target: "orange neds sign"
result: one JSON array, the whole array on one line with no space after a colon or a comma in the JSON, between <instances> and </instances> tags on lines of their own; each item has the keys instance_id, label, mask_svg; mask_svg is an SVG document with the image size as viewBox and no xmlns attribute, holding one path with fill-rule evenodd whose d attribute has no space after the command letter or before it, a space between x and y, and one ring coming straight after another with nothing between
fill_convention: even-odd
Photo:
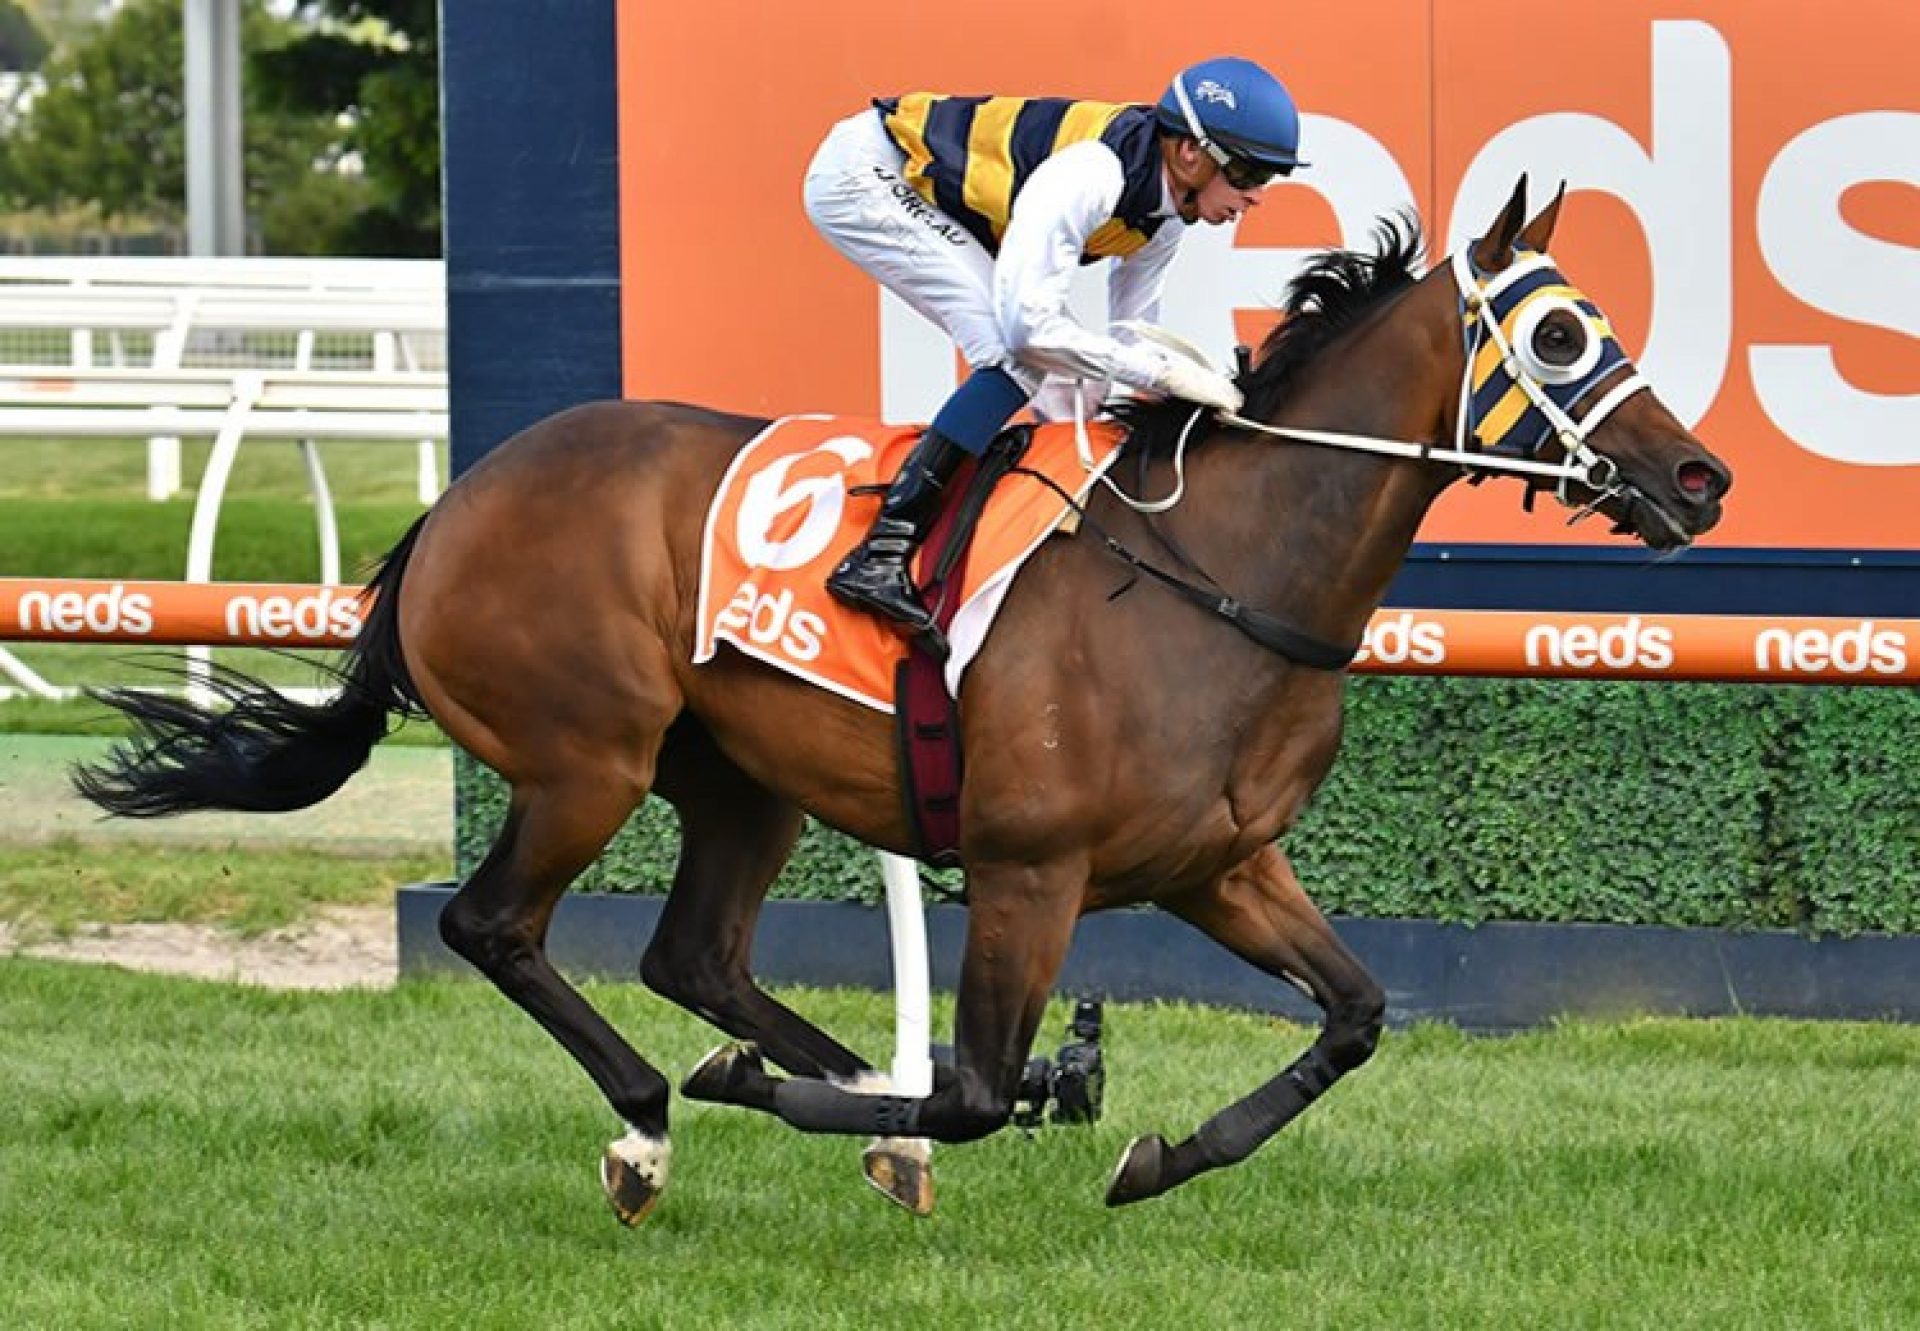
<instances>
[{"instance_id":1,"label":"orange neds sign","mask_svg":"<svg viewBox=\"0 0 1920 1331\"><path fill-rule=\"evenodd\" d=\"M296 647L338 647L351 645L363 622L362 589L353 587L253 584L205 584L0 578L0 641L143 643L178 646L244 644Z\"/></svg>"},{"instance_id":2,"label":"orange neds sign","mask_svg":"<svg viewBox=\"0 0 1920 1331\"><path fill-rule=\"evenodd\" d=\"M803 169L826 128L875 96L922 89L1153 100L1175 67L1232 49L1279 72L1304 107L1303 153L1312 163L1231 228L1195 228L1174 267L1162 320L1223 358L1233 342L1258 340L1301 257L1329 244L1364 248L1375 219L1411 202L1422 212L1435 256L1486 224L1522 169L1541 198L1563 177L1572 191L1553 250L1564 271L1601 305L1663 400L1736 469L1737 485L1712 546L1920 549L1920 84L1912 76L1920 9L1908 1L1621 0L1602 6L1543 6L1528 0L1384 0L1369 6L1306 0L1258 16L1225 0L1192 0L1170 26L1162 8L1128 0L1007 7L976 23L864 0L781 7L726 0L695 6L621 0L624 347L627 390L773 414L825 410L924 420L957 375L950 347L813 233L798 202ZM1595 539L1519 511L1510 486L1449 494L1422 532L1427 541L1543 544ZM1082 296L1098 318L1103 292L1092 275Z\"/></svg>"},{"instance_id":3,"label":"orange neds sign","mask_svg":"<svg viewBox=\"0 0 1920 1331\"><path fill-rule=\"evenodd\" d=\"M1533 612L1384 610L1376 613L1352 669L1359 673L1847 683L1920 685L1920 619L1816 619L1725 616L1560 614ZM361 587L82 581L0 578L0 641L72 641L189 645L258 644L319 647L350 647L366 612ZM758 616L765 636L777 637L771 609L757 600L737 606L737 626L748 632ZM802 660L809 650L806 633L792 639ZM791 616L783 611L782 631L796 633ZM802 536L799 524L781 540Z\"/></svg>"}]
</instances>

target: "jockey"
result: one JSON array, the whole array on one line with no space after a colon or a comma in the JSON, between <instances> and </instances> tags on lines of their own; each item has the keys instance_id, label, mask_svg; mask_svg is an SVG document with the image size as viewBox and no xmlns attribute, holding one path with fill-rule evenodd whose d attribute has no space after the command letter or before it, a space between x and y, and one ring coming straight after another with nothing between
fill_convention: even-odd
<instances>
[{"instance_id":1,"label":"jockey","mask_svg":"<svg viewBox=\"0 0 1920 1331\"><path fill-rule=\"evenodd\" d=\"M1081 326L1067 309L1069 283L1078 265L1109 256L1111 321L1155 320L1169 263L1188 225L1229 223L1257 204L1268 181L1300 167L1296 105L1280 81L1249 60L1220 57L1183 69L1154 107L1065 100L911 94L882 101L833 127L813 160L803 188L807 215L836 248L954 338L971 369L968 377L941 408L889 487L870 533L826 582L834 596L918 634L933 622L908 572L908 562L941 511L941 490L967 455L979 455L1029 399L1043 419L1072 414L1073 393L1095 409L1111 382L1234 412L1243 400L1231 380L1153 343Z\"/></svg>"}]
</instances>

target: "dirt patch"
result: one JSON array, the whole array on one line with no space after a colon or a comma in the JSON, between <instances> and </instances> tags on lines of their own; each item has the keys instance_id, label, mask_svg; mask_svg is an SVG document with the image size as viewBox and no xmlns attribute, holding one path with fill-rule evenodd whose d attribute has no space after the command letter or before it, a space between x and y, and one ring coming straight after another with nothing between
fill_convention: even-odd
<instances>
[{"instance_id":1,"label":"dirt patch","mask_svg":"<svg viewBox=\"0 0 1920 1331\"><path fill-rule=\"evenodd\" d=\"M246 983L272 988L313 990L392 986L398 973L395 917L391 905L333 909L300 926L248 938L207 926L171 924L127 924L92 927L59 939L24 932L0 922L0 953L123 966L128 969Z\"/></svg>"}]
</instances>

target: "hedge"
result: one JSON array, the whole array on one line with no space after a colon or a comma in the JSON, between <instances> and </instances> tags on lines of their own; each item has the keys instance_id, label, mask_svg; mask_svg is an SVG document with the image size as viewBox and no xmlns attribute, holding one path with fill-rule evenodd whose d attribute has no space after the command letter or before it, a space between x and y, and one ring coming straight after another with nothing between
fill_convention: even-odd
<instances>
[{"instance_id":1,"label":"hedge","mask_svg":"<svg viewBox=\"0 0 1920 1331\"><path fill-rule=\"evenodd\" d=\"M1920 695L1913 690L1442 679L1355 679L1349 689L1347 736L1340 759L1286 843L1304 882L1329 913L1476 923L1491 920L1574 921L1792 929L1815 935L1920 932ZM664 891L671 877L677 834L671 809L651 799L578 885L588 890ZM870 852L811 824L774 894L791 898L878 899L881 886ZM490 773L463 758L459 778L458 861L463 875L483 856L504 807L503 787Z\"/></svg>"}]
</instances>

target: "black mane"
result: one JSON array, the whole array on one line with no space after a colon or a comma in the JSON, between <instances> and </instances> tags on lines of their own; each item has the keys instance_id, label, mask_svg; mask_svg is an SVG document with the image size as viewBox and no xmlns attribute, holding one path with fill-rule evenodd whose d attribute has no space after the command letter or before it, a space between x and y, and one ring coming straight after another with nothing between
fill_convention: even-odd
<instances>
[{"instance_id":1,"label":"black mane","mask_svg":"<svg viewBox=\"0 0 1920 1331\"><path fill-rule=\"evenodd\" d=\"M1235 378L1247 401L1242 413L1252 419L1269 419L1293 389L1302 370L1339 337L1417 281L1425 243L1417 216L1409 212L1386 217L1375 227L1373 253L1332 249L1316 254L1288 287L1282 319L1261 345L1250 370ZM1125 403L1112 414L1133 431L1129 447L1156 452L1168 450L1194 411L1190 403L1172 401Z\"/></svg>"}]
</instances>

